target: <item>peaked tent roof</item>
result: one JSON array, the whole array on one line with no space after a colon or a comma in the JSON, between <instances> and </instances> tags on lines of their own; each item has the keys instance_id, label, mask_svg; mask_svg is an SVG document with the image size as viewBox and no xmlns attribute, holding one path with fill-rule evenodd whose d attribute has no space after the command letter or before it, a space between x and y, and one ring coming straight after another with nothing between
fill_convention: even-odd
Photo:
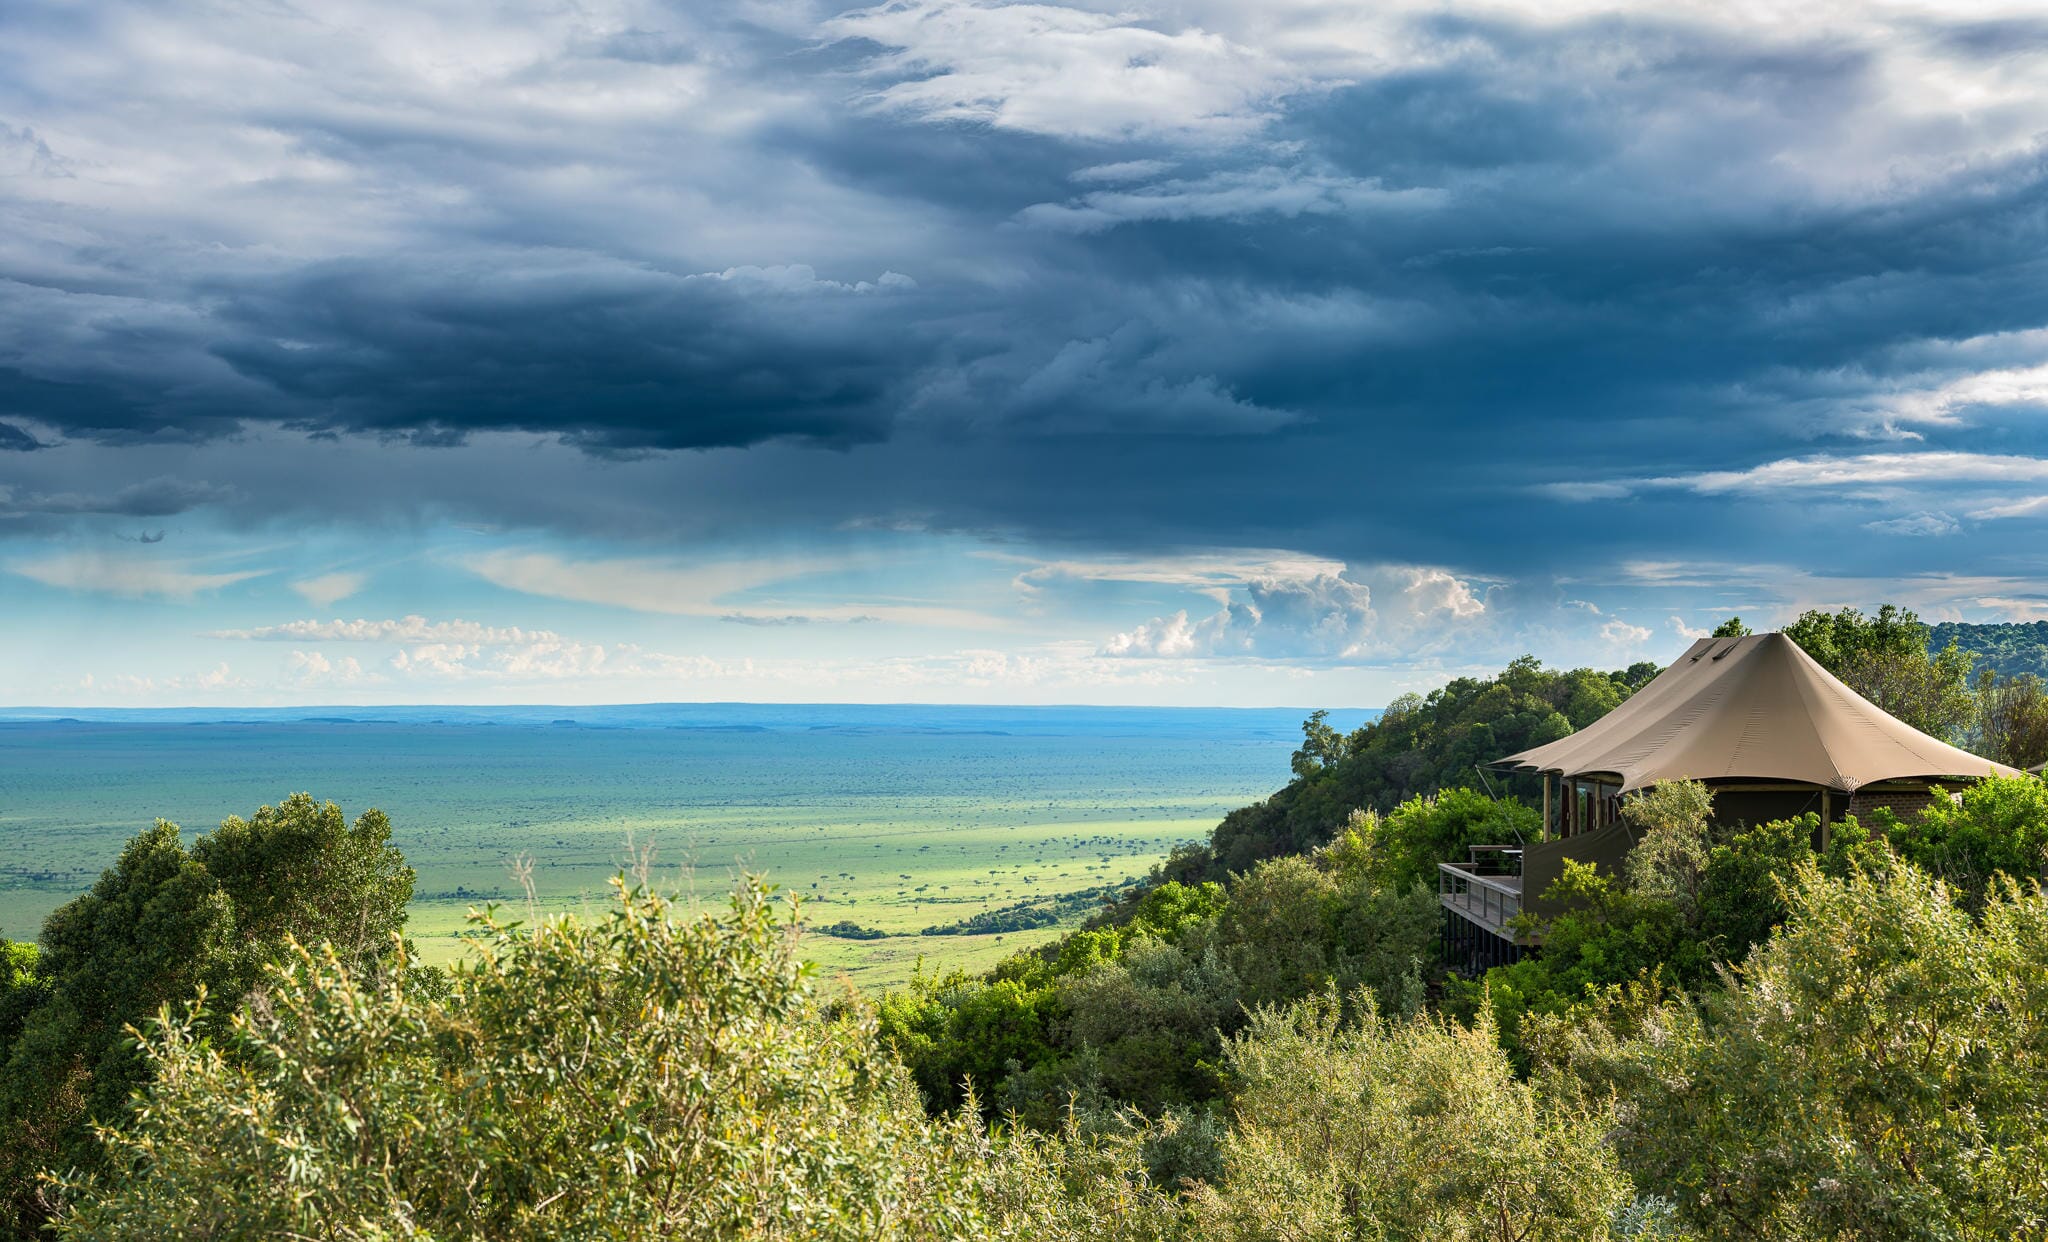
<instances>
[{"instance_id":1,"label":"peaked tent roof","mask_svg":"<svg viewBox=\"0 0 2048 1242\"><path fill-rule=\"evenodd\" d=\"M1605 717L1566 738L1498 760L1494 766L1575 776L1598 773L1619 775L1625 792L1673 779L1748 779L1789 781L1849 791L1880 780L2017 775L2016 770L1950 746L1897 720L1847 687L1782 633L1697 640L1679 659Z\"/></svg>"}]
</instances>

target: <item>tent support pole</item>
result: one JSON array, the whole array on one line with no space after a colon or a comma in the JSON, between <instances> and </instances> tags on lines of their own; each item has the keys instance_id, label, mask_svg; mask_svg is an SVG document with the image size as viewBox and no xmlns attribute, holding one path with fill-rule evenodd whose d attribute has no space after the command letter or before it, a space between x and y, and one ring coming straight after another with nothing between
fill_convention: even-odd
<instances>
[{"instance_id":1,"label":"tent support pole","mask_svg":"<svg viewBox=\"0 0 2048 1242\"><path fill-rule=\"evenodd\" d=\"M1543 807L1542 831L1539 840L1549 840L1551 825L1551 775L1546 771L1542 775Z\"/></svg>"},{"instance_id":2,"label":"tent support pole","mask_svg":"<svg viewBox=\"0 0 2048 1242\"><path fill-rule=\"evenodd\" d=\"M1821 852L1825 853L1829 848L1831 837L1831 790L1824 787L1821 792Z\"/></svg>"}]
</instances>

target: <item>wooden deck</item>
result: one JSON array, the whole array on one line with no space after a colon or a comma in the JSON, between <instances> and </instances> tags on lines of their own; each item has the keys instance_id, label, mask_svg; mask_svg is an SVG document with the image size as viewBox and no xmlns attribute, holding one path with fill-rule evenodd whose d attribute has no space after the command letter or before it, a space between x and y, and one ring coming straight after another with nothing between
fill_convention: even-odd
<instances>
[{"instance_id":1,"label":"wooden deck","mask_svg":"<svg viewBox=\"0 0 2048 1242\"><path fill-rule=\"evenodd\" d=\"M1507 925L1522 912L1522 878L1517 875L1484 875L1470 867L1440 863L1440 902L1445 909L1497 937L1514 942L1523 941Z\"/></svg>"}]
</instances>

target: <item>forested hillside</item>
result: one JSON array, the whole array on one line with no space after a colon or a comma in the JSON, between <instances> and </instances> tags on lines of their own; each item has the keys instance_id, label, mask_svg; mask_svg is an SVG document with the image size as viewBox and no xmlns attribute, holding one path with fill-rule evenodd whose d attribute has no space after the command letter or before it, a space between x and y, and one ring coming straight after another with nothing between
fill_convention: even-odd
<instances>
[{"instance_id":1,"label":"forested hillside","mask_svg":"<svg viewBox=\"0 0 2048 1242\"><path fill-rule=\"evenodd\" d=\"M1931 625L1929 635L1929 648L1937 651L1951 644L1974 657L1976 668L1993 670L2007 678L2027 674L2048 678L2048 621L1979 624L1948 622Z\"/></svg>"},{"instance_id":2,"label":"forested hillside","mask_svg":"<svg viewBox=\"0 0 2048 1242\"><path fill-rule=\"evenodd\" d=\"M1459 678L1425 696L1405 695L1388 704L1381 716L1347 735L1329 728L1320 712L1305 725L1303 746L1293 757L1294 780L1267 799L1230 813L1205 843L1177 853L1161 872L1161 878L1189 881L1224 878L1266 858L1302 853L1329 841L1355 810L1389 811L1418 795L1466 785L1506 795L1529 795L1537 789L1533 777L1514 778L1483 772L1484 765L1506 754L1556 740L1600 718L1661 671L1659 665L1641 662L1621 671L1547 671L1534 657L1523 657L1492 678Z\"/></svg>"}]
</instances>

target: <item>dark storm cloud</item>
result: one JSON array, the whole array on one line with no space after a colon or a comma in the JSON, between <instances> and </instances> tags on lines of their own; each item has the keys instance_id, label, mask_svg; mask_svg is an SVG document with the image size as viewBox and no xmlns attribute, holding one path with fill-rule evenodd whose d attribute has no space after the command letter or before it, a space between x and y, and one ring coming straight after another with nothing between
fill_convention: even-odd
<instances>
[{"instance_id":1,"label":"dark storm cloud","mask_svg":"<svg viewBox=\"0 0 2048 1242\"><path fill-rule=\"evenodd\" d=\"M325 430L447 435L485 429L553 432L597 450L670 449L744 445L785 436L838 444L881 438L931 344L909 328L916 313L885 303L914 300L911 282L895 276L851 286L819 280L806 268L678 277L636 270L393 272L380 265L350 263L297 274L269 289L235 291L220 317L239 331L214 348L238 373L275 389L285 419Z\"/></svg>"},{"instance_id":2,"label":"dark storm cloud","mask_svg":"<svg viewBox=\"0 0 2048 1242\"><path fill-rule=\"evenodd\" d=\"M231 487L167 477L160 477L126 486L108 494L72 492L13 494L0 489L0 516L115 515L129 517L165 517L184 513L200 506L232 499L235 493ZM155 543L158 539L140 539Z\"/></svg>"},{"instance_id":3,"label":"dark storm cloud","mask_svg":"<svg viewBox=\"0 0 2048 1242\"><path fill-rule=\"evenodd\" d=\"M233 432L235 420L214 416L185 421L173 410L153 405L146 393L124 391L116 382L58 381L38 378L17 367L0 367L0 412L58 429L62 434L116 443L156 433L181 438L205 438ZM38 448L42 443L17 424L0 424L0 448L23 450Z\"/></svg>"},{"instance_id":4,"label":"dark storm cloud","mask_svg":"<svg viewBox=\"0 0 2048 1242\"><path fill-rule=\"evenodd\" d=\"M787 20L618 4L579 17L444 39L481 48L462 88L393 68L370 35L315 40L287 22L180 29L195 45L237 47L259 66L235 92L185 92L163 63L99 83L106 108L28 61L91 36L123 49L126 8L113 3L17 15L16 89L1 89L26 228L0 259L1 445L205 443L225 463L244 428L274 423L430 455L437 500L500 521L618 533L878 521L1159 546L1253 544L1519 568L1666 545L1786 538L1770 501L1629 488L1627 478L1726 469L1910 435L1914 446L2048 450L2037 424L1992 401L1937 411L1908 398L1990 365L1955 343L2048 326L2048 105L2038 21L1836 21L1752 31L1706 8L1661 19L1543 13L1483 21L1430 10L1363 15L1354 42L1302 35L1320 10L1193 8L1182 26L1042 7L939 4ZM550 453L523 464L444 450L499 431L540 433L601 457L770 445L750 453L595 478ZM55 171L124 150L138 169L183 168L188 177L87 201ZM1613 480L1631 515L1540 499L1534 483ZM1901 66L1932 63L1991 102L1922 101ZM116 104L165 107L160 153L108 119ZM1816 513L1863 531L1874 515L1830 499ZM1998 367L2048 359L2048 343L2021 339Z\"/></svg>"}]
</instances>

